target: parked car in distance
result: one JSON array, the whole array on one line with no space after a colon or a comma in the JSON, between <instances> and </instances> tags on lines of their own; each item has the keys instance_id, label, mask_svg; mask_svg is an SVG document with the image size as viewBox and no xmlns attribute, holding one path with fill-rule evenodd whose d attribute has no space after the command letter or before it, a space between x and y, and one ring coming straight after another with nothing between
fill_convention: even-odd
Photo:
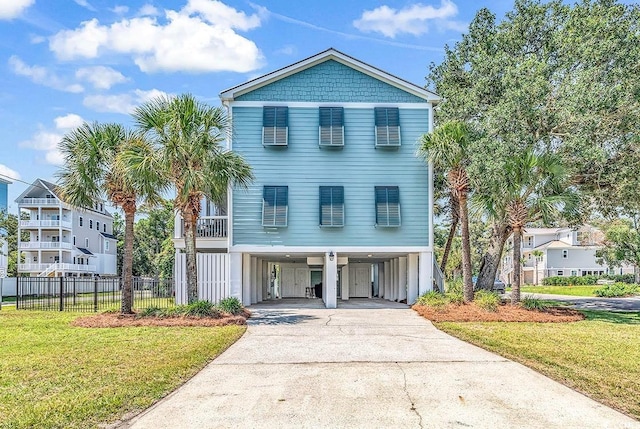
<instances>
[{"instance_id":1,"label":"parked car in distance","mask_svg":"<svg viewBox=\"0 0 640 429\"><path fill-rule=\"evenodd\" d=\"M498 279L495 279L495 280L492 287L492 291L499 292L497 293L503 294L505 293L506 287L505 283ZM477 277L473 275L472 279L474 286L474 290L478 290L477 286L476 288Z\"/></svg>"}]
</instances>

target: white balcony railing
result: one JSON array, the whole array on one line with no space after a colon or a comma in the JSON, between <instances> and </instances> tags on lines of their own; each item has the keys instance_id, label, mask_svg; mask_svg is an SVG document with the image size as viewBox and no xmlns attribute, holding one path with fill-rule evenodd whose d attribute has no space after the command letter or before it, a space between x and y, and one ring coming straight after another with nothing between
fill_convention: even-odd
<instances>
[{"instance_id":1,"label":"white balcony railing","mask_svg":"<svg viewBox=\"0 0 640 429\"><path fill-rule=\"evenodd\" d=\"M96 272L96 265L85 265L65 263L55 263L47 266L48 267L37 276L41 277L45 277L52 273L57 272L65 271L82 272Z\"/></svg>"},{"instance_id":2,"label":"white balcony railing","mask_svg":"<svg viewBox=\"0 0 640 429\"><path fill-rule=\"evenodd\" d=\"M71 229L72 227L72 223L68 221L60 220L20 220L20 227L24 228L37 227L54 227L56 228L60 226L64 228Z\"/></svg>"},{"instance_id":3,"label":"white balcony railing","mask_svg":"<svg viewBox=\"0 0 640 429\"><path fill-rule=\"evenodd\" d=\"M201 238L226 239L228 235L228 216L209 216L207 217L201 217L197 220L196 229L196 237ZM182 227L182 233L181 237L184 237L184 221Z\"/></svg>"},{"instance_id":4,"label":"white balcony railing","mask_svg":"<svg viewBox=\"0 0 640 429\"><path fill-rule=\"evenodd\" d=\"M47 205L49 206L60 205L60 201L55 198L24 198L18 203L25 205Z\"/></svg>"},{"instance_id":5,"label":"white balcony railing","mask_svg":"<svg viewBox=\"0 0 640 429\"><path fill-rule=\"evenodd\" d=\"M67 249L71 250L72 248L71 243L65 242L58 242L36 241L30 241L28 242L22 242L18 245L20 249Z\"/></svg>"},{"instance_id":6,"label":"white balcony railing","mask_svg":"<svg viewBox=\"0 0 640 429\"><path fill-rule=\"evenodd\" d=\"M17 269L21 272L40 272L45 270L52 264L46 264L31 263L27 264L19 264Z\"/></svg>"}]
</instances>

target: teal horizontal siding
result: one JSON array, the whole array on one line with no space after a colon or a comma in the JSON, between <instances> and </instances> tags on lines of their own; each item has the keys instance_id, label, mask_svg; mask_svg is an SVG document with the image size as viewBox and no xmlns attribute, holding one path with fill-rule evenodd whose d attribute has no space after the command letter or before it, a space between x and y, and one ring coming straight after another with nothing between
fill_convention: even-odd
<instances>
[{"instance_id":1,"label":"teal horizontal siding","mask_svg":"<svg viewBox=\"0 0 640 429\"><path fill-rule=\"evenodd\" d=\"M403 102L420 103L428 102L423 99L347 66L334 60L329 60L234 98L236 101L321 102L352 102L399 103Z\"/></svg>"},{"instance_id":2,"label":"teal horizontal siding","mask_svg":"<svg viewBox=\"0 0 640 429\"><path fill-rule=\"evenodd\" d=\"M376 149L374 143L374 109L344 108L345 144L342 149L320 148L318 143L318 108L289 108L289 146L285 148L264 148L261 143L262 109L258 107L233 107L233 150L241 154L253 167L255 182L246 190L235 190L233 197L233 245L341 246L427 246L429 222L428 213L428 171L424 161L415 157L416 145L420 136L428 130L429 112L425 109L400 109L400 119L402 146L395 149ZM270 228L261 226L263 185L280 185L289 187L289 207L288 228ZM318 216L319 186L344 186L345 210L345 226L340 228L320 228ZM402 224L399 228L375 227L375 202L374 187L384 185L399 186Z\"/></svg>"}]
</instances>

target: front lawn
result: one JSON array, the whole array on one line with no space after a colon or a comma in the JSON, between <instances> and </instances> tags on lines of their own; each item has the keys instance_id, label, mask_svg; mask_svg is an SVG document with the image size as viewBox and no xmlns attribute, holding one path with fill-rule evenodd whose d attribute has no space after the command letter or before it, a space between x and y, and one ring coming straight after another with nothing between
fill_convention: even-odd
<instances>
[{"instance_id":1,"label":"front lawn","mask_svg":"<svg viewBox=\"0 0 640 429\"><path fill-rule=\"evenodd\" d=\"M640 314L585 311L587 319L579 322L567 323L451 322L435 323L438 328L457 337L530 367L601 402L640 419Z\"/></svg>"},{"instance_id":2,"label":"front lawn","mask_svg":"<svg viewBox=\"0 0 640 429\"><path fill-rule=\"evenodd\" d=\"M87 428L115 420L127 413L144 409L180 385L239 338L245 331L245 326L203 327L169 327L90 328L72 327L69 323L83 314L75 313L18 311L4 307L0 313L0 428Z\"/></svg>"},{"instance_id":3,"label":"front lawn","mask_svg":"<svg viewBox=\"0 0 640 429\"><path fill-rule=\"evenodd\" d=\"M595 297L595 290L601 289L604 285L592 285L588 286L521 286L521 292L526 293L550 294L559 295L579 296L588 297Z\"/></svg>"}]
</instances>

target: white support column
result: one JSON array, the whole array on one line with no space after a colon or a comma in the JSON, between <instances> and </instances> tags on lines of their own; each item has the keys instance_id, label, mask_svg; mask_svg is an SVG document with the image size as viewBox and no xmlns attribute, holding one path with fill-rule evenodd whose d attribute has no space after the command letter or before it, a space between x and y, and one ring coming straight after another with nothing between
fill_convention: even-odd
<instances>
[{"instance_id":1,"label":"white support column","mask_svg":"<svg viewBox=\"0 0 640 429\"><path fill-rule=\"evenodd\" d=\"M391 270L391 275L392 293L390 298L392 301L396 301L397 299L398 282L397 277L397 260L398 259L394 258L390 260Z\"/></svg>"},{"instance_id":2,"label":"white support column","mask_svg":"<svg viewBox=\"0 0 640 429\"><path fill-rule=\"evenodd\" d=\"M338 255L334 254L332 259L329 255L329 251L325 255L325 262L324 266L326 287L323 296L326 308L337 308L337 263Z\"/></svg>"},{"instance_id":3,"label":"white support column","mask_svg":"<svg viewBox=\"0 0 640 429\"><path fill-rule=\"evenodd\" d=\"M268 262L263 260L261 270L262 268L262 290L263 300L267 300L272 298L274 298L269 296L269 287L270 277L269 266Z\"/></svg>"},{"instance_id":4,"label":"white support column","mask_svg":"<svg viewBox=\"0 0 640 429\"><path fill-rule=\"evenodd\" d=\"M257 293L257 302L262 302L263 300L263 296L262 273L263 273L262 266L262 260L259 258L257 258L256 273L256 279L255 286Z\"/></svg>"},{"instance_id":5,"label":"white support column","mask_svg":"<svg viewBox=\"0 0 640 429\"><path fill-rule=\"evenodd\" d=\"M385 299L390 300L394 299L392 297L393 292L391 276L391 265L390 261L386 261L385 263L384 261L384 272L385 294Z\"/></svg>"},{"instance_id":6,"label":"white support column","mask_svg":"<svg viewBox=\"0 0 640 429\"><path fill-rule=\"evenodd\" d=\"M399 282L398 301L407 300L407 257L398 257L399 265L399 274L398 272Z\"/></svg>"},{"instance_id":7,"label":"white support column","mask_svg":"<svg viewBox=\"0 0 640 429\"><path fill-rule=\"evenodd\" d=\"M245 306L251 305L251 258L250 254L242 254L242 301Z\"/></svg>"},{"instance_id":8,"label":"white support column","mask_svg":"<svg viewBox=\"0 0 640 429\"><path fill-rule=\"evenodd\" d=\"M419 294L421 295L429 291L433 290L433 267L432 252L421 252L419 256Z\"/></svg>"},{"instance_id":9,"label":"white support column","mask_svg":"<svg viewBox=\"0 0 640 429\"><path fill-rule=\"evenodd\" d=\"M251 257L250 262L250 277L251 299L251 303L254 304L258 302L257 283L256 284L257 277L256 272L257 274L257 257Z\"/></svg>"},{"instance_id":10,"label":"white support column","mask_svg":"<svg viewBox=\"0 0 640 429\"><path fill-rule=\"evenodd\" d=\"M229 254L229 290L230 296L238 299L244 303L243 298L243 292L242 288L243 282L242 259L242 254L237 252L233 252Z\"/></svg>"},{"instance_id":11,"label":"white support column","mask_svg":"<svg viewBox=\"0 0 640 429\"><path fill-rule=\"evenodd\" d=\"M342 267L341 272L341 300L349 300L349 280L350 282L349 273L349 265L347 264Z\"/></svg>"},{"instance_id":12,"label":"white support column","mask_svg":"<svg viewBox=\"0 0 640 429\"><path fill-rule=\"evenodd\" d=\"M407 299L407 303L411 305L416 301L419 295L418 286L418 254L408 254L408 276Z\"/></svg>"},{"instance_id":13,"label":"white support column","mask_svg":"<svg viewBox=\"0 0 640 429\"><path fill-rule=\"evenodd\" d=\"M384 298L386 294L386 290L384 268L384 263L379 263L377 264L378 268L378 289L379 287L378 293L378 297L380 298Z\"/></svg>"}]
</instances>

